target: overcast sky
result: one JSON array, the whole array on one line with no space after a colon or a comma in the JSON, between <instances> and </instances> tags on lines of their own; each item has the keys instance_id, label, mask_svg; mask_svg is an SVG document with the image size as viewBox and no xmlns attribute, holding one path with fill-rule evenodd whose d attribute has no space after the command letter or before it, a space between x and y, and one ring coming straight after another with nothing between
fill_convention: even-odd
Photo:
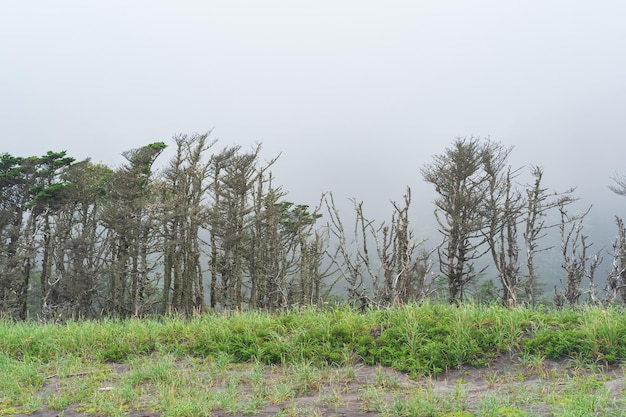
<instances>
[{"instance_id":1,"label":"overcast sky","mask_svg":"<svg viewBox=\"0 0 626 417\"><path fill-rule=\"evenodd\" d=\"M70 155L119 166L123 151L157 141L169 142L174 134L212 131L219 148L235 143L247 148L261 141L264 159L283 152L273 171L295 202L314 204L322 191L333 190L337 199L358 198L375 209L401 198L407 184L414 189L414 202L424 213L432 213L432 193L421 177L418 169L450 145L455 137L481 136L515 146L511 160L516 166L539 165L545 168L545 185L559 189L579 185L579 195L610 223L612 214L626 215L626 200L610 194L607 187L613 174L626 174L626 2L569 0L426 0L402 1L332 0L196 1L172 0L42 1L4 0L0 3L0 151L25 156L66 149Z\"/></svg>"}]
</instances>

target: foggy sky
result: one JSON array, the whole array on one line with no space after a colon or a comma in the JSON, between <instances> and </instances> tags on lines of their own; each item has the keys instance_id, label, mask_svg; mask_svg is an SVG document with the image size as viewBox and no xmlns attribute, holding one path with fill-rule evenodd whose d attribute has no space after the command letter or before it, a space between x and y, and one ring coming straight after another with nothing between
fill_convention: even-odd
<instances>
[{"instance_id":1,"label":"foggy sky","mask_svg":"<svg viewBox=\"0 0 626 417\"><path fill-rule=\"evenodd\" d=\"M516 166L541 165L545 170L545 186L561 190L575 185L586 206L593 203L596 216L610 224L613 214L626 215L626 200L608 192L611 176L624 173L626 120L626 1L533 0L309 1L157 1L5 0L0 3L0 151L27 157L62 150L79 159L87 157L114 166L123 163L121 152L157 141L169 141L174 134L212 131L219 140L216 150L233 143L248 147L263 142L263 155L267 160L283 152L273 171L294 202L315 205L322 191L333 191L337 200L362 199L380 217L387 217L390 200L400 200L406 186L412 186L416 216L432 216L432 190L423 182L418 169L450 145L455 137L474 136L487 137L515 147L510 160ZM173 154L170 148L160 159L162 164Z\"/></svg>"}]
</instances>

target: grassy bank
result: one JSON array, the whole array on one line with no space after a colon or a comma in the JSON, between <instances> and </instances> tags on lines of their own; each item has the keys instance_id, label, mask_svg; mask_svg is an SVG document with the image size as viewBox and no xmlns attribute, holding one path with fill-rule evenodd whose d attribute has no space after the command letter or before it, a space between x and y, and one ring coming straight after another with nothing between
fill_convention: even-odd
<instances>
[{"instance_id":1,"label":"grassy bank","mask_svg":"<svg viewBox=\"0 0 626 417\"><path fill-rule=\"evenodd\" d=\"M547 360L566 360L572 369L606 368L621 364L626 357L626 319L622 310L589 308L578 311L536 310L464 305L458 307L439 304L424 304L358 313L348 309L291 311L278 314L239 312L228 315L207 314L187 320L172 317L142 320L73 322L60 325L0 322L0 414L23 413L42 408L59 410L78 405L85 414L122 415L130 410L150 410L166 415L209 415L210 410L227 410L234 413L253 412L263 406L288 402L297 396L319 388L326 377L346 383L359 367L367 365L399 371L416 380L465 367L486 368L504 358L514 363L537 367ZM404 407L405 402L389 409L390 415L430 415ZM246 383L246 401L241 401L241 383ZM207 391L214 383L221 389ZM468 412L466 407L460 406L458 412ZM379 405L376 410L383 413L386 409ZM50 388L51 379L58 385Z\"/></svg>"}]
</instances>

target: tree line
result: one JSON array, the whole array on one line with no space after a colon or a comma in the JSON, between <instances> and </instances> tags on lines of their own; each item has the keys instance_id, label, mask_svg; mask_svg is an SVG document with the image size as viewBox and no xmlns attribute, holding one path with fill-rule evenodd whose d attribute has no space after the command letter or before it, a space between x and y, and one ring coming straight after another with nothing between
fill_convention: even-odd
<instances>
[{"instance_id":1,"label":"tree line","mask_svg":"<svg viewBox=\"0 0 626 417\"><path fill-rule=\"evenodd\" d=\"M519 185L516 180L520 170L512 168L507 160L512 149L490 140L462 137L421 169L422 178L436 188L435 214L442 240L432 247L416 239L410 221L411 191L408 187L402 202L393 202L390 220L379 223L366 217L362 202L354 201L354 222L346 226L330 192L322 195L316 207L291 202L270 171L276 159L260 162L261 145L245 150L236 145L219 149L209 134L178 135L173 138L174 155L158 173L152 166L168 145L160 141L122 153L126 161L119 169L71 157L65 152L49 152L39 158L0 154L0 315L20 321L32 316L47 321L100 317L125 317L175 313L189 315L210 310L275 309L326 303L337 288L344 291L348 303L363 308L372 305L386 306L429 298L445 287L448 301L455 304L467 298L467 291L485 272L478 262L488 256L501 281L498 296L505 305L535 304L539 277L534 257L546 248L540 244L549 229L560 229L565 283L554 295L555 303L575 305L585 292L594 303L626 302L626 234L622 220L616 217L619 233L612 250L613 264L602 297L595 289L593 276L600 260L582 230L583 215L570 215L566 207L575 200L572 189L558 194L542 186L543 169L532 167L533 184ZM626 193L624 181L616 177L613 192ZM549 211L560 214L560 224L547 222ZM590 284L582 289L585 278Z\"/></svg>"}]
</instances>

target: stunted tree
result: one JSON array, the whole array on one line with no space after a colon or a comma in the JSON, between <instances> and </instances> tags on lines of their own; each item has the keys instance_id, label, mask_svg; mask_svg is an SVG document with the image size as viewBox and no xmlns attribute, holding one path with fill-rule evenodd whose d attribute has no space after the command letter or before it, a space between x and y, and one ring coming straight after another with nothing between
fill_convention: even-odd
<instances>
[{"instance_id":1,"label":"stunted tree","mask_svg":"<svg viewBox=\"0 0 626 417\"><path fill-rule=\"evenodd\" d=\"M607 302L612 302L616 299L620 299L621 303L626 305L626 229L622 218L615 215L615 220L618 231L617 235L612 245L612 256L613 260L611 269L608 276L606 286L607 298ZM616 194L622 196L626 196L626 177L616 176L612 178L615 184L608 187Z\"/></svg>"},{"instance_id":2,"label":"stunted tree","mask_svg":"<svg viewBox=\"0 0 626 417\"><path fill-rule=\"evenodd\" d=\"M565 272L564 293L555 289L555 301L558 306L563 306L566 302L570 307L574 307L578 302L581 295L585 292L589 294L593 302L599 303L595 293L594 280L595 271L602 260L599 253L591 254L588 252L592 245L588 240L588 236L583 233L583 222L591 207L582 214L571 216L567 213L566 209L562 205L558 207L561 214L561 222L560 226L561 236L561 251L563 258L563 262L562 267ZM582 282L586 277L589 282L589 286L587 290L583 290L581 286Z\"/></svg>"},{"instance_id":3,"label":"stunted tree","mask_svg":"<svg viewBox=\"0 0 626 417\"><path fill-rule=\"evenodd\" d=\"M421 172L425 181L434 185L438 196L435 200L435 216L439 226L439 230L443 237L443 242L438 250L440 269L443 275L447 278L450 303L457 303L463 300L466 286L480 275L485 269L476 270L475 261L486 252L484 232L486 224L484 205L489 190L489 178L484 169L485 153L490 151L490 142L474 138L457 138L451 147L446 149L444 154L435 156L433 162L423 167Z\"/></svg>"},{"instance_id":4,"label":"stunted tree","mask_svg":"<svg viewBox=\"0 0 626 417\"><path fill-rule=\"evenodd\" d=\"M157 142L152 144L122 153L128 162L110 176L107 198L107 204L103 213L103 222L108 230L107 243L110 248L108 255L108 272L110 276L107 305L110 314L117 317L138 316L148 313L154 306L156 287L148 278L153 269L150 255L156 251L157 235L156 211L155 206L156 198L152 185L152 165L167 145L162 142Z\"/></svg>"},{"instance_id":5,"label":"stunted tree","mask_svg":"<svg viewBox=\"0 0 626 417\"><path fill-rule=\"evenodd\" d=\"M180 135L174 138L177 147L176 153L163 173L163 181L161 185L161 194L164 264L164 276L162 297L163 311L173 310L187 315L205 310L205 297L203 271L201 263L202 247L204 243L201 233L204 229L206 217L207 192L209 188L210 166L209 157L205 158L206 153L216 142L208 140L209 133L204 134Z\"/></svg>"},{"instance_id":6,"label":"stunted tree","mask_svg":"<svg viewBox=\"0 0 626 417\"><path fill-rule=\"evenodd\" d=\"M33 196L29 206L32 210L33 219L42 220L42 240L41 244L42 250L42 257L40 278L42 297L42 315L47 315L47 303L57 304L56 284L59 278L53 277L52 264L52 248L51 244L54 233L54 215L59 212L68 201L66 193L67 185L63 175L74 162L75 158L67 157L65 152L50 152L37 160L36 183L31 189ZM35 234L35 229L30 232Z\"/></svg>"},{"instance_id":7,"label":"stunted tree","mask_svg":"<svg viewBox=\"0 0 626 417\"><path fill-rule=\"evenodd\" d=\"M389 224L383 222L378 225L364 215L363 203L353 200L354 214L354 222L351 234L345 229L331 193L327 195L325 201L330 219L328 226L334 248L329 254L332 264L336 267L340 278L345 281L349 303L362 309L369 305L388 306L420 300L430 295L430 287L433 282L427 281L432 266L431 253L422 246L424 242L416 240L410 223L409 212L411 201L411 190L407 187L403 204L392 202L393 210Z\"/></svg>"},{"instance_id":8,"label":"stunted tree","mask_svg":"<svg viewBox=\"0 0 626 417\"><path fill-rule=\"evenodd\" d=\"M275 309L281 307L286 303L287 293L287 278L289 271L294 269L295 263L292 250L289 246L291 242L285 240L281 223L285 214L293 204L281 201L286 194L279 188L275 188L272 184L272 177L264 178L264 175L259 175L252 194L253 214L250 229L249 250L244 254L246 267L250 280L250 305L255 308Z\"/></svg>"},{"instance_id":9,"label":"stunted tree","mask_svg":"<svg viewBox=\"0 0 626 417\"><path fill-rule=\"evenodd\" d=\"M370 220L364 215L363 203L352 200L355 216L351 234L345 230L344 224L335 203L333 194L329 193L323 198L329 217L328 228L330 237L334 244L334 248L330 254L330 260L338 272L338 277L332 285L333 287L341 279L345 280L347 285L346 289L348 301L351 305L366 307L371 294L368 283L377 289L380 285L380 279L375 266L371 257L376 255L371 249L372 240L377 240L381 227L374 227L374 220Z\"/></svg>"},{"instance_id":10,"label":"stunted tree","mask_svg":"<svg viewBox=\"0 0 626 417\"><path fill-rule=\"evenodd\" d=\"M322 260L325 250L325 241L323 235L315 232L313 228L317 221L322 216L319 212L319 206L311 210L308 205L300 204L296 205L286 202L289 208L283 215L281 232L286 242L291 242L286 245L293 248L296 269L288 285L288 297L286 306L295 305L317 305L321 300L322 280L325 276L322 266Z\"/></svg>"},{"instance_id":11,"label":"stunted tree","mask_svg":"<svg viewBox=\"0 0 626 417\"><path fill-rule=\"evenodd\" d=\"M522 195L514 186L513 182L517 175L518 171L514 171L508 164L508 156L513 148L504 148L500 144L490 143L484 153L484 169L487 176L488 190L485 201L485 237L502 286L502 301L505 306L516 306L518 302L518 294L521 289L520 267L519 263L518 224L524 204Z\"/></svg>"},{"instance_id":12,"label":"stunted tree","mask_svg":"<svg viewBox=\"0 0 626 417\"><path fill-rule=\"evenodd\" d=\"M248 152L242 152L239 146L226 148L212 157L210 165L210 184L209 188L210 202L207 220L210 236L211 253L210 258L211 284L211 305L216 308L219 304L222 309L240 308L249 301L252 288L247 280L245 259L250 250L251 231L254 227L254 216L255 210L254 193L258 185L259 175L263 175L276 160L271 160L262 165L258 162L261 146L258 145Z\"/></svg>"},{"instance_id":13,"label":"stunted tree","mask_svg":"<svg viewBox=\"0 0 626 417\"><path fill-rule=\"evenodd\" d=\"M518 234L518 225L524 203L522 195L514 185L514 181L520 171L509 167L508 158L512 148L505 148L500 143L490 142L485 145L483 156L484 170L486 174L488 186L484 204L485 222L485 237L502 286L502 303L507 306L514 306L518 304L518 296L521 282L520 275Z\"/></svg>"},{"instance_id":14,"label":"stunted tree","mask_svg":"<svg viewBox=\"0 0 626 417\"><path fill-rule=\"evenodd\" d=\"M106 182L113 171L104 165L94 164L88 160L72 164L63 174L65 203L54 212L52 217L53 231L50 244L50 278L46 284L48 289L41 295L41 317L45 320L61 320L69 318L77 319L98 316L103 305L97 304L99 287L101 283L105 260L105 254L108 248L105 242L105 230L100 223L102 212L106 197Z\"/></svg>"},{"instance_id":15,"label":"stunted tree","mask_svg":"<svg viewBox=\"0 0 626 417\"><path fill-rule=\"evenodd\" d=\"M409 210L411 202L411 191L408 186L404 198L404 205L400 206L397 202L392 202L394 210L390 226L382 225L382 242L378 250L382 265L383 284L381 289L375 289L380 295L381 304L388 306L421 300L430 294L430 285L433 283L428 281L428 275L431 270L432 264L430 258L431 253L424 249L421 242L416 241L409 220Z\"/></svg>"},{"instance_id":16,"label":"stunted tree","mask_svg":"<svg viewBox=\"0 0 626 417\"><path fill-rule=\"evenodd\" d=\"M612 267L608 275L606 286L606 303L613 303L617 298L622 304L626 304L626 229L623 220L619 216L615 216L615 221L618 229L618 233L612 245Z\"/></svg>"},{"instance_id":17,"label":"stunted tree","mask_svg":"<svg viewBox=\"0 0 626 417\"><path fill-rule=\"evenodd\" d=\"M209 202L207 210L206 222L210 237L210 249L209 270L211 275L210 288L211 307L228 310L249 307L275 309L298 304L316 303L320 300L321 279L324 275L321 259L325 250L323 237L314 233L313 226L319 217L319 207L311 211L307 205L295 204L285 200L286 193L273 184L273 177L269 169L278 158L259 163L260 145L247 152L243 152L240 147L229 147L212 156L208 166L209 182L208 190Z\"/></svg>"},{"instance_id":18,"label":"stunted tree","mask_svg":"<svg viewBox=\"0 0 626 417\"><path fill-rule=\"evenodd\" d=\"M36 158L15 157L6 153L0 155L0 190L2 197L0 201L0 309L11 316L20 319L26 319L28 290L30 283L30 270L35 254L34 242L35 236L32 232L36 227L33 216L27 216L27 207L31 199L30 189L35 185Z\"/></svg>"},{"instance_id":19,"label":"stunted tree","mask_svg":"<svg viewBox=\"0 0 626 417\"><path fill-rule=\"evenodd\" d=\"M540 247L540 242L547 234L547 230L555 227L559 225L558 221L546 223L548 213L559 207L564 207L577 200L573 196L574 188L569 189L562 193L552 192L543 187L543 169L534 165L531 169L531 173L535 180L532 186L526 186L526 206L524 212L524 228L523 239L525 247L526 255L527 278L524 285L526 300L529 305L534 306L536 301L536 289L539 282L539 278L535 262L536 256L541 252L551 249L551 246L545 247Z\"/></svg>"}]
</instances>

